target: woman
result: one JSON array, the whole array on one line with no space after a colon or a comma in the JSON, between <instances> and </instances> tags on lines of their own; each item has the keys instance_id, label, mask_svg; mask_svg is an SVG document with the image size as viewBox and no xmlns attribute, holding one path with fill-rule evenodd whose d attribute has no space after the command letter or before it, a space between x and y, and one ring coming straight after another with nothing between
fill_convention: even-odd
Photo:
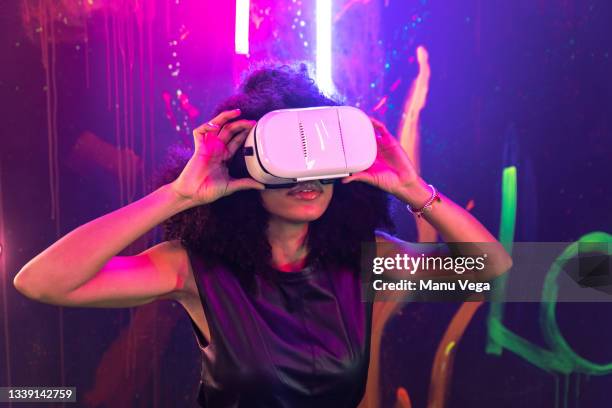
<instances>
[{"instance_id":1,"label":"woman","mask_svg":"<svg viewBox=\"0 0 612 408\"><path fill-rule=\"evenodd\" d=\"M261 116L274 109L338 105L320 93L302 65L299 69L284 66L260 68L247 77L238 93L219 105L214 118L194 131L195 149L181 160L180 150L174 157L177 173L158 189L135 202L76 228L26 264L14 279L15 286L24 295L43 302L66 306L131 307L162 299L174 299L184 306L190 318L202 353L202 378L198 401L203 407L267 407L356 406L363 396L368 369L372 302L362 302L359 272L361 242L389 242L395 252L414 253L411 245L375 229L390 226L386 198L389 193L416 210L428 203L428 211L421 213L447 242L491 242L495 250L488 254L496 268L489 268L478 278L487 279L504 272L512 262L500 244L475 218L444 196L432 203L432 190L418 175L408 157L383 124L372 118L377 135L378 151L375 163L366 171L346 177L339 183L302 182L291 188L269 190L251 178L245 170L241 147L250 129ZM132 242L160 223L165 223L167 240L135 256L117 256Z\"/></svg>"}]
</instances>

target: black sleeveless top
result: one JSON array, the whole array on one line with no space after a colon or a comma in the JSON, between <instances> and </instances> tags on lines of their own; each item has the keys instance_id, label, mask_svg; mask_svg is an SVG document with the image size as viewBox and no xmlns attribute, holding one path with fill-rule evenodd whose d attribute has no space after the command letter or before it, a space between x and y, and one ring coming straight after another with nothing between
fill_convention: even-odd
<instances>
[{"instance_id":1,"label":"black sleeveless top","mask_svg":"<svg viewBox=\"0 0 612 408\"><path fill-rule=\"evenodd\" d=\"M361 284L358 274L346 268L327 270L311 267L295 272L284 272L270 268L276 279L272 281L256 274L254 295L245 290L235 275L224 265L205 266L200 256L188 249L189 256L198 290L210 331L210 345L190 317L195 336L202 354L201 380L199 385L198 402L202 407L212 408L259 407L318 407L356 407L364 395L369 363L372 302L362 302Z\"/></svg>"}]
</instances>

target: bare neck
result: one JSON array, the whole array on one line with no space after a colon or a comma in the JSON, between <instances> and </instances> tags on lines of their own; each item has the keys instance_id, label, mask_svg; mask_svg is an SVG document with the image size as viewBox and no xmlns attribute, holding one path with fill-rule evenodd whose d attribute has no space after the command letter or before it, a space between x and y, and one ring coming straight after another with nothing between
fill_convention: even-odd
<instances>
[{"instance_id":1,"label":"bare neck","mask_svg":"<svg viewBox=\"0 0 612 408\"><path fill-rule=\"evenodd\" d=\"M275 268L285 272L290 272L302 269L305 264L308 251L306 243L306 239L308 231L308 223L294 223L275 217L271 217L269 222L268 231L268 239L271 246L272 258L272 263Z\"/></svg>"}]
</instances>

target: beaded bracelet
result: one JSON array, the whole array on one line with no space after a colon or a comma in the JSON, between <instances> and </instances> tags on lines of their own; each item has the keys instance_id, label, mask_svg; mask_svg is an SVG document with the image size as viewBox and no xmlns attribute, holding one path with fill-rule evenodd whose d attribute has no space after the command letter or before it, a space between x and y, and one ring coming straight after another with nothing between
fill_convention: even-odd
<instances>
[{"instance_id":1,"label":"beaded bracelet","mask_svg":"<svg viewBox=\"0 0 612 408\"><path fill-rule=\"evenodd\" d=\"M421 217L425 211L430 211L432 204L436 201L440 202L441 199L436 189L433 185L429 184L428 186L432 192L431 196L421 208L416 209L408 205L406 207L410 212L418 217Z\"/></svg>"}]
</instances>

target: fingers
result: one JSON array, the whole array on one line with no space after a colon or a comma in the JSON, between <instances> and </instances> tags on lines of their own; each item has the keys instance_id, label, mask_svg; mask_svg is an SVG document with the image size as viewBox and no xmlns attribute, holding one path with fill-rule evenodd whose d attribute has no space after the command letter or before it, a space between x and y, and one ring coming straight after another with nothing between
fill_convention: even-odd
<instances>
[{"instance_id":1,"label":"fingers","mask_svg":"<svg viewBox=\"0 0 612 408\"><path fill-rule=\"evenodd\" d=\"M392 134L391 134L383 123L372 117L370 117L370 119L376 131L378 131L380 135L384 138L389 137L393 138Z\"/></svg>"},{"instance_id":2,"label":"fingers","mask_svg":"<svg viewBox=\"0 0 612 408\"><path fill-rule=\"evenodd\" d=\"M204 142L207 133L216 131L220 128L210 122L202 125L193 130L194 143L194 147L196 151L200 149Z\"/></svg>"},{"instance_id":3,"label":"fingers","mask_svg":"<svg viewBox=\"0 0 612 408\"><path fill-rule=\"evenodd\" d=\"M353 181L359 181L367 183L372 184L375 182L374 178L370 173L363 171L353 174L353 175L342 178L341 183L345 184L349 183Z\"/></svg>"},{"instance_id":4,"label":"fingers","mask_svg":"<svg viewBox=\"0 0 612 408\"><path fill-rule=\"evenodd\" d=\"M196 150L200 148L204 141L207 134L210 133L215 133L219 132L225 123L230 120L239 116L241 111L238 109L234 109L236 110L223 111L208 122L198 127L193 131L194 141L194 146Z\"/></svg>"},{"instance_id":5,"label":"fingers","mask_svg":"<svg viewBox=\"0 0 612 408\"><path fill-rule=\"evenodd\" d=\"M226 146L227 150L227 155L226 160L232 157L236 152L244 143L248 135L248 130L243 130L232 138Z\"/></svg>"},{"instance_id":6,"label":"fingers","mask_svg":"<svg viewBox=\"0 0 612 408\"><path fill-rule=\"evenodd\" d=\"M238 134L245 131L249 131L256 123L256 121L244 120L237 120L222 127L222 129L218 132L217 137L222 143L227 144Z\"/></svg>"},{"instance_id":7,"label":"fingers","mask_svg":"<svg viewBox=\"0 0 612 408\"><path fill-rule=\"evenodd\" d=\"M233 110L223 111L211 120L210 122L217 125L221 127L228 121L237 117L241 115L240 109L235 109Z\"/></svg>"},{"instance_id":8,"label":"fingers","mask_svg":"<svg viewBox=\"0 0 612 408\"><path fill-rule=\"evenodd\" d=\"M239 179L233 179L229 181L226 194L228 195L237 191L245 190L249 189L264 190L265 186L262 184L251 178L243 178Z\"/></svg>"},{"instance_id":9,"label":"fingers","mask_svg":"<svg viewBox=\"0 0 612 408\"><path fill-rule=\"evenodd\" d=\"M372 117L370 119L376 132L378 133L376 139L379 151L384 150L395 147L399 142L389 131L383 123Z\"/></svg>"}]
</instances>

